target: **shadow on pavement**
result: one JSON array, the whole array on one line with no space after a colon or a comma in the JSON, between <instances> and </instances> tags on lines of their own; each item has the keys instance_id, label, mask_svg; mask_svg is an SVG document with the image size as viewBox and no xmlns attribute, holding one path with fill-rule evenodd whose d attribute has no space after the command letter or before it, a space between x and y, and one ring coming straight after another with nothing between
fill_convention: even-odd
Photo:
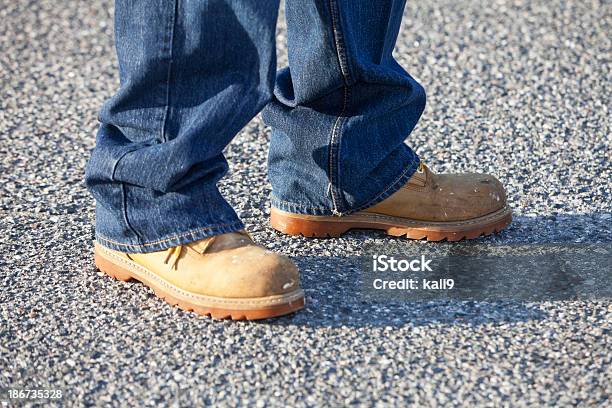
<instances>
[{"instance_id":1,"label":"shadow on pavement","mask_svg":"<svg viewBox=\"0 0 612 408\"><path fill-rule=\"evenodd\" d=\"M537 304L519 301L499 301L495 302L444 300L424 300L404 301L379 299L371 300L362 293L362 272L355 258L316 257L298 257L294 259L302 272L302 282L306 295L306 307L298 313L276 320L276 324L285 325L300 325L310 327L366 327L446 325L477 325L521 322L544 319L546 315Z\"/></svg>"},{"instance_id":2,"label":"shadow on pavement","mask_svg":"<svg viewBox=\"0 0 612 408\"><path fill-rule=\"evenodd\" d=\"M609 214L588 214L541 217L517 217L511 228L495 237L460 243L448 243L425 245L391 237L381 237L369 232L353 232L351 237L364 240L362 257L322 256L302 256L293 258L302 272L302 284L306 293L306 308L299 313L277 320L277 324L313 327L352 327L450 325L477 325L515 323L546 319L548 315L542 306L549 303L582 300L606 300L612 298L612 287L609 283L610 259ZM398 291L383 291L375 296L363 289L371 286L372 280L363 267L373 253L415 255L423 253L445 255L447 275L469 287L453 296L417 296L397 295Z\"/></svg>"}]
</instances>

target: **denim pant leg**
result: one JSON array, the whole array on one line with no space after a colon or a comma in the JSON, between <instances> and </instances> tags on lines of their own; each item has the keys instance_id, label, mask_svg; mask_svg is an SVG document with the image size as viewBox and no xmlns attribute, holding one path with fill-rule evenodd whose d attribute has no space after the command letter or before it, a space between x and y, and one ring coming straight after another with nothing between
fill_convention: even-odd
<instances>
[{"instance_id":1,"label":"denim pant leg","mask_svg":"<svg viewBox=\"0 0 612 408\"><path fill-rule=\"evenodd\" d=\"M108 247L128 252L145 252L163 249L218 234L241 229L243 225L231 207L219 193L215 183L227 172L228 166L222 151L239 130L270 101L275 77L275 28L279 0L117 0L115 4L115 34L120 73L120 89L102 108L96 146L87 167L86 184L96 199L96 233L98 242Z\"/></svg>"},{"instance_id":2,"label":"denim pant leg","mask_svg":"<svg viewBox=\"0 0 612 408\"><path fill-rule=\"evenodd\" d=\"M286 211L316 215L345 214L374 205L399 189L411 176L418 166L419 157L403 142L416 124L425 106L424 89L397 63L392 54L400 26L405 0L287 0L286 13L288 28L288 51L289 67L278 72L273 101L264 109L264 119L273 129L269 157L269 177L273 188L272 205Z\"/></svg>"}]
</instances>

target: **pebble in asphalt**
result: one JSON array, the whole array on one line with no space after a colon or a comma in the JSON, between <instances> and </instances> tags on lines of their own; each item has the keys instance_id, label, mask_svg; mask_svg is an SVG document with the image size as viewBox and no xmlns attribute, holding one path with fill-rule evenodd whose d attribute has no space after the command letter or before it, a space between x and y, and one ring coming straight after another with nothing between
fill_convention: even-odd
<instances>
[{"instance_id":1,"label":"pebble in asphalt","mask_svg":"<svg viewBox=\"0 0 612 408\"><path fill-rule=\"evenodd\" d=\"M270 187L266 177L266 148L270 132L256 117L226 150L232 170L221 187L259 243L292 256L301 268L309 305L301 313L269 322L219 322L182 312L163 303L141 284L116 282L96 272L92 265L93 202L83 185L83 169L94 142L97 110L117 85L116 62L112 47L112 3L108 1L18 1L4 3L0 10L0 78L2 85L0 116L0 385L62 387L69 405L187 405L195 401L217 405L306 406L361 404L387 407L411 402L418 405L601 406L610 405L612 305L609 300L537 302L425 302L389 305L364 302L359 298L357 257L366 244L383 244L392 239L373 232L353 232L337 240L311 240L277 234L268 225ZM516 218L509 230L478 242L481 246L505 244L610 242L610 2L495 0L489 2L444 0L435 2L408 2L395 56L426 87L429 107L408 141L435 171L478 171L495 173L505 182ZM286 63L283 22L278 29L279 65ZM405 242L417 249L429 243Z\"/></svg>"}]
</instances>

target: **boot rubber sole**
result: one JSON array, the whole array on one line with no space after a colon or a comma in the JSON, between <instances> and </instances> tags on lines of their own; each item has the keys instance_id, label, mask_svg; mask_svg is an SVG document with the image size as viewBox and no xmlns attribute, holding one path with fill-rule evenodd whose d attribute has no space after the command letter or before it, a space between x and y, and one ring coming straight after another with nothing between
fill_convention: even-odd
<instances>
[{"instance_id":1,"label":"boot rubber sole","mask_svg":"<svg viewBox=\"0 0 612 408\"><path fill-rule=\"evenodd\" d=\"M302 288L286 294L265 297L251 298L227 298L207 296L183 290L135 262L117 255L107 250L103 246L96 244L95 249L95 265L102 272L112 277L122 281L136 280L151 288L157 296L171 305L175 305L186 311L190 311L217 319L246 320L257 320L281 316L297 311L305 306L304 293Z\"/></svg>"},{"instance_id":2,"label":"boot rubber sole","mask_svg":"<svg viewBox=\"0 0 612 408\"><path fill-rule=\"evenodd\" d=\"M318 216L290 213L272 207L270 220L273 228L283 233L291 235L301 235L305 237L338 237L352 229L370 229L383 230L389 235L398 237L403 236L411 239L433 241L458 241L464 239L472 239L492 234L500 231L509 225L512 219L512 212L508 206L485 216L462 221L450 222L440 222L422 221L390 216L382 214L359 212L343 216Z\"/></svg>"}]
</instances>

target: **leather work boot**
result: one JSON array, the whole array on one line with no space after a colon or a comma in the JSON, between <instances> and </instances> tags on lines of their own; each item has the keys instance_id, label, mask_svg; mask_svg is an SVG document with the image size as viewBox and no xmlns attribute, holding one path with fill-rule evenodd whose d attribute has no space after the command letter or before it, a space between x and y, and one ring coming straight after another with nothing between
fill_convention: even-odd
<instances>
[{"instance_id":1,"label":"leather work boot","mask_svg":"<svg viewBox=\"0 0 612 408\"><path fill-rule=\"evenodd\" d=\"M399 190L381 202L364 210L342 216L318 216L290 213L273 208L271 212L271 225L278 231L293 235L302 235L306 237L336 237L353 228L385 230L388 235L397 236L405 236L412 239L424 239L431 241L471 239L499 231L506 227L512 220L511 209L507 206L505 192L501 183L494 176L473 173L461 174L435 174L421 162L418 169L407 183Z\"/></svg>"},{"instance_id":2,"label":"leather work boot","mask_svg":"<svg viewBox=\"0 0 612 408\"><path fill-rule=\"evenodd\" d=\"M246 320L263 319L283 315L301 309L304 305L304 293L300 286L298 269L287 257L274 253L254 244L245 230L211 237L165 250L147 253L124 253L107 248L99 244L95 244L95 263L99 270L122 281L137 280L152 288L156 295L172 305L178 305L181 309L220 319Z\"/></svg>"}]
</instances>

